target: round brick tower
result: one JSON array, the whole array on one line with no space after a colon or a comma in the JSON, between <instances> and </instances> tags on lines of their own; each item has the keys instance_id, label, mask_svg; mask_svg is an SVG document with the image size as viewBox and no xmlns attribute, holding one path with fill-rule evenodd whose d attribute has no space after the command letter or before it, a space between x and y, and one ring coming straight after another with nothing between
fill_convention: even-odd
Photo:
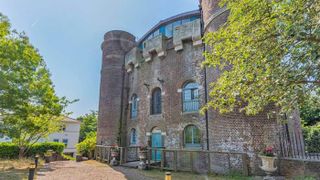
<instances>
[{"instance_id":1,"label":"round brick tower","mask_svg":"<svg viewBox=\"0 0 320 180\"><path fill-rule=\"evenodd\" d=\"M117 143L123 117L124 99L125 65L125 54L135 46L135 37L128 32L117 30L107 32L104 36L104 40L101 46L102 52L102 63L101 74L100 89L99 110L97 136L97 144L101 144L110 145Z\"/></svg>"},{"instance_id":2,"label":"round brick tower","mask_svg":"<svg viewBox=\"0 0 320 180\"><path fill-rule=\"evenodd\" d=\"M272 145L278 146L278 126L275 117L268 117L268 112L274 111L273 106L267 106L263 112L255 116L247 116L243 113L237 111L226 114L221 114L214 110L209 110L208 114L210 142L210 150L225 151L233 151L246 153L248 156L250 173L257 174L263 173L262 172L259 167L260 159L257 155L265 146ZM219 0L200 0L202 10L203 26L203 33L205 34L211 32L218 31L216 30L228 20L229 11L224 7L219 7ZM217 69L207 68L207 84L216 81L221 72ZM210 47L206 46L206 50L210 50Z\"/></svg>"}]
</instances>

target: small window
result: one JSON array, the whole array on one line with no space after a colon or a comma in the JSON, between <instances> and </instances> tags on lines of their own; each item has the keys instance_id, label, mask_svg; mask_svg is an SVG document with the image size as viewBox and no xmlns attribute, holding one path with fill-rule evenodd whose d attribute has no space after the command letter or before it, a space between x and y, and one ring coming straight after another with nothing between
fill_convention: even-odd
<instances>
[{"instance_id":1,"label":"small window","mask_svg":"<svg viewBox=\"0 0 320 180\"><path fill-rule=\"evenodd\" d=\"M130 135L130 145L136 145L137 144L137 140L136 129L132 129Z\"/></svg>"},{"instance_id":2,"label":"small window","mask_svg":"<svg viewBox=\"0 0 320 180\"><path fill-rule=\"evenodd\" d=\"M165 36L169 38L173 36L173 24L172 23L165 26Z\"/></svg>"},{"instance_id":3,"label":"small window","mask_svg":"<svg viewBox=\"0 0 320 180\"><path fill-rule=\"evenodd\" d=\"M131 118L136 118L138 114L138 99L137 95L134 94L131 99L131 103L130 114Z\"/></svg>"},{"instance_id":4,"label":"small window","mask_svg":"<svg viewBox=\"0 0 320 180\"><path fill-rule=\"evenodd\" d=\"M61 125L60 131L61 130L62 131L66 131L66 124L65 124Z\"/></svg>"},{"instance_id":5,"label":"small window","mask_svg":"<svg viewBox=\"0 0 320 180\"><path fill-rule=\"evenodd\" d=\"M68 144L68 139L63 139L63 143L65 146L66 148Z\"/></svg>"},{"instance_id":6,"label":"small window","mask_svg":"<svg viewBox=\"0 0 320 180\"><path fill-rule=\"evenodd\" d=\"M182 20L182 24L184 24L190 22L190 18L186 19L184 19Z\"/></svg>"},{"instance_id":7,"label":"small window","mask_svg":"<svg viewBox=\"0 0 320 180\"><path fill-rule=\"evenodd\" d=\"M152 94L151 105L151 114L161 114L162 109L161 105L162 107L161 96L161 90L160 88L156 88L156 90L155 88Z\"/></svg>"},{"instance_id":8,"label":"small window","mask_svg":"<svg viewBox=\"0 0 320 180\"><path fill-rule=\"evenodd\" d=\"M186 127L184 131L184 143L186 148L191 147L189 148L196 147L200 147L200 138L201 140L200 134L200 130L194 125L190 125Z\"/></svg>"},{"instance_id":9,"label":"small window","mask_svg":"<svg viewBox=\"0 0 320 180\"><path fill-rule=\"evenodd\" d=\"M159 35L160 34L159 29L157 30L153 33L153 37L155 37Z\"/></svg>"},{"instance_id":10,"label":"small window","mask_svg":"<svg viewBox=\"0 0 320 180\"><path fill-rule=\"evenodd\" d=\"M59 142L59 139L53 139L53 142Z\"/></svg>"},{"instance_id":11,"label":"small window","mask_svg":"<svg viewBox=\"0 0 320 180\"><path fill-rule=\"evenodd\" d=\"M182 21L181 23L181 19L180 21L177 21L173 23L173 30L177 27L181 25Z\"/></svg>"},{"instance_id":12,"label":"small window","mask_svg":"<svg viewBox=\"0 0 320 180\"><path fill-rule=\"evenodd\" d=\"M199 85L196 83L195 83L191 82L193 83L188 83L184 85L183 90L182 96L183 104L183 112L194 112L199 110Z\"/></svg>"}]
</instances>

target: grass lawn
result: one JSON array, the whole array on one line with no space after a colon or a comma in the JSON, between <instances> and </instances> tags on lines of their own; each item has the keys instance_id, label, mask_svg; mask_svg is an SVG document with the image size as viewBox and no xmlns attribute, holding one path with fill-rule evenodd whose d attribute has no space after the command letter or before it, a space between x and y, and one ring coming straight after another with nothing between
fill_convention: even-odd
<instances>
[{"instance_id":1,"label":"grass lawn","mask_svg":"<svg viewBox=\"0 0 320 180\"><path fill-rule=\"evenodd\" d=\"M15 159L9 159L11 160L5 159L0 159L0 180L21 180L28 179L28 168L30 167L31 163L34 163L34 160L30 159L19 159L21 160ZM40 160L39 165L44 163L43 162L43 161Z\"/></svg>"},{"instance_id":2,"label":"grass lawn","mask_svg":"<svg viewBox=\"0 0 320 180\"><path fill-rule=\"evenodd\" d=\"M172 180L261 180L264 178L262 177L250 177L242 176L238 174L230 175L224 175L226 176L220 175L216 175L210 174L212 175L200 174L196 174L188 172L171 172L172 176ZM151 170L142 171L140 170L136 170L141 174L147 177L158 180L163 180L165 176L165 172L158 169L153 169ZM298 177L284 178L287 180L315 180L318 178L307 176L296 176Z\"/></svg>"},{"instance_id":3,"label":"grass lawn","mask_svg":"<svg viewBox=\"0 0 320 180\"><path fill-rule=\"evenodd\" d=\"M239 175L230 175L226 176L220 175L214 175L196 174L188 172L171 172L172 176L172 180L250 180L254 178L250 177L246 177ZM152 178L152 179L163 180L165 176L165 172L157 169L152 169L154 170L140 171L138 172L142 174L142 175Z\"/></svg>"}]
</instances>

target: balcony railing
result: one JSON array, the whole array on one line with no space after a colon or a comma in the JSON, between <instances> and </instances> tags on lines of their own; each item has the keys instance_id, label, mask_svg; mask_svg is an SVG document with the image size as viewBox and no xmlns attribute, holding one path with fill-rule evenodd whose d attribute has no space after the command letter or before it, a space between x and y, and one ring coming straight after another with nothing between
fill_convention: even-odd
<instances>
[{"instance_id":1,"label":"balcony railing","mask_svg":"<svg viewBox=\"0 0 320 180\"><path fill-rule=\"evenodd\" d=\"M184 100L183 103L183 112L197 112L199 109L199 99L194 99L192 100Z\"/></svg>"}]
</instances>

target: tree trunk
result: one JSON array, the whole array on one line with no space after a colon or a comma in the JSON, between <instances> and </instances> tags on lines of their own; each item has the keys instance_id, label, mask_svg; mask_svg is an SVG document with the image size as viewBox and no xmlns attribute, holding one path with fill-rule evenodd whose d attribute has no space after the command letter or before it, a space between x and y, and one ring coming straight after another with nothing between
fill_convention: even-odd
<instances>
[{"instance_id":1,"label":"tree trunk","mask_svg":"<svg viewBox=\"0 0 320 180\"><path fill-rule=\"evenodd\" d=\"M22 159L25 155L25 149L27 149L23 146L19 147L19 159Z\"/></svg>"}]
</instances>

